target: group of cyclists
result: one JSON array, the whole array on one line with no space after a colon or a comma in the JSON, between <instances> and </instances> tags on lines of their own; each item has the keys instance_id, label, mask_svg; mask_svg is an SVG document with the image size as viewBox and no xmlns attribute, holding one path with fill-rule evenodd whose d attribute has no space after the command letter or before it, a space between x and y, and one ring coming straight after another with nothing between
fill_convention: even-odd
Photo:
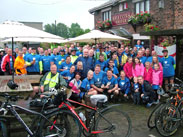
<instances>
[{"instance_id":1,"label":"group of cyclists","mask_svg":"<svg viewBox=\"0 0 183 137\"><path fill-rule=\"evenodd\" d=\"M68 47L67 45L58 47L51 50L50 48L44 50L40 47L36 48L29 48L23 47L21 50L16 48L12 56L12 50L8 48L4 48L6 54L1 56L1 75L11 75L13 70L15 70L16 75L32 75L43 74L40 84L40 87L34 87L34 94L39 91L44 92L50 88L64 86L70 89L72 92L71 98L74 100L81 101L87 93L89 95L103 94L107 95L110 101L115 101L127 100L131 98L133 99L134 104L138 104L145 103L149 107L153 104L158 104L160 97L157 93L158 90L162 88L164 80L165 86L165 90L168 90L168 86L166 86L169 82L173 85L174 81L175 70L176 64L174 58L168 55L168 49L163 49L163 57L161 58L157 56L156 51L152 51L148 48L144 48L139 39L133 49L120 43L110 44L110 43L91 45L80 46L79 44L72 44Z\"/></svg>"}]
</instances>

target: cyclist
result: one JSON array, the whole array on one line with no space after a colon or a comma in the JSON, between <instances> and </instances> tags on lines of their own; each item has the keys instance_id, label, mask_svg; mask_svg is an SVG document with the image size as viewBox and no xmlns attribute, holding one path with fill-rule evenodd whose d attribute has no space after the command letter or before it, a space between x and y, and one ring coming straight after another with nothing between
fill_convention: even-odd
<instances>
[{"instance_id":1,"label":"cyclist","mask_svg":"<svg viewBox=\"0 0 183 137\"><path fill-rule=\"evenodd\" d=\"M45 74L41 79L40 83L40 87L34 87L33 92L31 96L32 97L34 97L36 93L40 92L38 91L42 92L49 91L50 88L60 89L59 88L64 86L65 87L67 86L66 82L63 78L57 71L57 66L55 65L51 65L50 69L51 71Z\"/></svg>"},{"instance_id":2,"label":"cyclist","mask_svg":"<svg viewBox=\"0 0 183 137\"><path fill-rule=\"evenodd\" d=\"M106 94L109 98L109 100L113 98L114 95L118 95L119 93L118 88L118 84L117 80L113 75L112 70L107 70L107 75L103 80L101 88L105 89L104 90L104 94Z\"/></svg>"}]
</instances>

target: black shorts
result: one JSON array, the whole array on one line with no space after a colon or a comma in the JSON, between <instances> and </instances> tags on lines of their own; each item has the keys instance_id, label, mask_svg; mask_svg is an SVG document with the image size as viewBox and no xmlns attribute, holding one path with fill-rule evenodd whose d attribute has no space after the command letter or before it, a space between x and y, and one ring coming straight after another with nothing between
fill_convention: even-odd
<instances>
[{"instance_id":1,"label":"black shorts","mask_svg":"<svg viewBox=\"0 0 183 137\"><path fill-rule=\"evenodd\" d=\"M171 77L163 77L164 80L174 80L174 76L169 76Z\"/></svg>"}]
</instances>

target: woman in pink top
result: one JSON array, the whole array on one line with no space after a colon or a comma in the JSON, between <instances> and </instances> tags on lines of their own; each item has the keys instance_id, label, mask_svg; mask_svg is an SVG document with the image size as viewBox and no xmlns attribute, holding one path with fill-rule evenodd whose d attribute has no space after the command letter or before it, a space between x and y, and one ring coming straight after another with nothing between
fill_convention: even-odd
<instances>
[{"instance_id":1,"label":"woman in pink top","mask_svg":"<svg viewBox=\"0 0 183 137\"><path fill-rule=\"evenodd\" d=\"M140 62L139 58L135 57L133 61L133 65L132 70L133 77L144 76L144 67L142 63Z\"/></svg>"},{"instance_id":2,"label":"woman in pink top","mask_svg":"<svg viewBox=\"0 0 183 137\"><path fill-rule=\"evenodd\" d=\"M153 69L154 65L154 64L158 64L159 66L159 68L162 72L163 70L162 64L158 61L158 56L156 55L154 55L152 60L152 64L151 65Z\"/></svg>"},{"instance_id":3,"label":"woman in pink top","mask_svg":"<svg viewBox=\"0 0 183 137\"><path fill-rule=\"evenodd\" d=\"M131 80L133 78L132 69L133 65L133 61L132 57L128 57L127 62L124 66L124 68L123 68L127 77Z\"/></svg>"},{"instance_id":4,"label":"woman in pink top","mask_svg":"<svg viewBox=\"0 0 183 137\"><path fill-rule=\"evenodd\" d=\"M144 73L144 80L148 81L151 85L152 83L152 74L153 70L151 66L150 62L146 62L145 64Z\"/></svg>"},{"instance_id":5,"label":"woman in pink top","mask_svg":"<svg viewBox=\"0 0 183 137\"><path fill-rule=\"evenodd\" d=\"M158 89L162 87L163 79L163 74L162 70L160 70L159 64L154 64L154 67L152 75L152 87L155 92L156 92L156 96L155 100L157 100L157 105L159 102L160 96L158 96L157 91Z\"/></svg>"}]
</instances>

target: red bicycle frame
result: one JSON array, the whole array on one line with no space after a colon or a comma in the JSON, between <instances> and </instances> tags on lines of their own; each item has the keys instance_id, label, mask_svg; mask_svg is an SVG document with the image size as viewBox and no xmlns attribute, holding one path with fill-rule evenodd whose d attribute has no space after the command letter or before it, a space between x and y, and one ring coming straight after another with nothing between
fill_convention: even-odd
<instances>
[{"instance_id":1,"label":"red bicycle frame","mask_svg":"<svg viewBox=\"0 0 183 137\"><path fill-rule=\"evenodd\" d=\"M89 132L89 130L83 122L79 116L76 112L72 107L73 106L71 106L67 103L66 102L62 102L59 106L58 108L63 108L61 107L65 106L78 118L80 123L87 132ZM80 103L73 100L67 99L67 101L72 103L77 104L84 107L92 110L97 111L97 107L93 107ZM91 134L95 134L104 133L104 131L92 131ZM55 124L56 123L56 119L53 123ZM53 129L53 126L50 128Z\"/></svg>"}]
</instances>

